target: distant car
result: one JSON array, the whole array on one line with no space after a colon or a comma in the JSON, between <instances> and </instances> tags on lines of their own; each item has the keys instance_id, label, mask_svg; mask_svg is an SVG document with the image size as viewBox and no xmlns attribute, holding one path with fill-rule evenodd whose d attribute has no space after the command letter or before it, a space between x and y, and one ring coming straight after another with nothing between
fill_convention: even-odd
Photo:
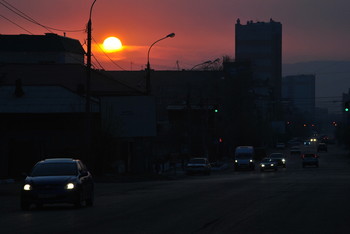
<instances>
[{"instance_id":1,"label":"distant car","mask_svg":"<svg viewBox=\"0 0 350 234\"><path fill-rule=\"evenodd\" d=\"M39 206L44 204L61 203L68 203L73 204L77 207L79 207L85 202L87 206L92 206L94 201L94 185L92 176L84 164L79 159L63 158L55 158L51 159L47 159L39 162L34 166L29 175L25 179L21 191L20 205L23 210L26 210L30 209L32 204Z\"/></svg>"},{"instance_id":2,"label":"distant car","mask_svg":"<svg viewBox=\"0 0 350 234\"><path fill-rule=\"evenodd\" d=\"M287 142L288 146L292 147L293 146L297 146L301 144L302 143L301 139L297 138L294 138L292 139Z\"/></svg>"},{"instance_id":3,"label":"distant car","mask_svg":"<svg viewBox=\"0 0 350 234\"><path fill-rule=\"evenodd\" d=\"M319 167L319 164L318 155L314 153L304 153L302 156L302 165L303 167L310 166L314 166Z\"/></svg>"},{"instance_id":4,"label":"distant car","mask_svg":"<svg viewBox=\"0 0 350 234\"><path fill-rule=\"evenodd\" d=\"M203 174L210 175L211 171L211 165L208 160L207 158L194 158L190 159L186 166L186 172L188 175L195 174Z\"/></svg>"},{"instance_id":5,"label":"distant car","mask_svg":"<svg viewBox=\"0 0 350 234\"><path fill-rule=\"evenodd\" d=\"M301 150L299 146L292 146L290 149L290 154L301 154Z\"/></svg>"},{"instance_id":6,"label":"distant car","mask_svg":"<svg viewBox=\"0 0 350 234\"><path fill-rule=\"evenodd\" d=\"M274 153L270 154L269 158L276 160L278 164L278 166L282 166L282 167L286 168L286 158L284 154L282 153Z\"/></svg>"},{"instance_id":7,"label":"distant car","mask_svg":"<svg viewBox=\"0 0 350 234\"><path fill-rule=\"evenodd\" d=\"M260 171L264 171L269 170L277 171L278 169L278 162L274 159L270 158L267 158L263 159L260 163Z\"/></svg>"},{"instance_id":8,"label":"distant car","mask_svg":"<svg viewBox=\"0 0 350 234\"><path fill-rule=\"evenodd\" d=\"M318 148L317 146L317 151L319 152L323 151L321 152L327 152L328 151L327 146L327 144L325 143L319 143Z\"/></svg>"},{"instance_id":9,"label":"distant car","mask_svg":"<svg viewBox=\"0 0 350 234\"><path fill-rule=\"evenodd\" d=\"M286 145L286 144L282 142L278 142L280 143L277 143L275 147L278 149L285 149Z\"/></svg>"},{"instance_id":10,"label":"distant car","mask_svg":"<svg viewBox=\"0 0 350 234\"><path fill-rule=\"evenodd\" d=\"M235 149L234 168L235 170L244 169L254 170L255 168L255 160L254 162L255 155L255 151L253 146L239 146Z\"/></svg>"}]
</instances>

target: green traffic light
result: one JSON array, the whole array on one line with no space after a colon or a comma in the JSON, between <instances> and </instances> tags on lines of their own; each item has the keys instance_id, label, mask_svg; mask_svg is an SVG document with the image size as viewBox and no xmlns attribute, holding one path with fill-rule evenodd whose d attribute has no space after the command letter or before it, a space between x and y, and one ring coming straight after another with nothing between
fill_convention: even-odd
<instances>
[{"instance_id":1,"label":"green traffic light","mask_svg":"<svg viewBox=\"0 0 350 234\"><path fill-rule=\"evenodd\" d=\"M214 112L217 113L218 111L218 109L215 109Z\"/></svg>"},{"instance_id":2,"label":"green traffic light","mask_svg":"<svg viewBox=\"0 0 350 234\"><path fill-rule=\"evenodd\" d=\"M345 112L349 112L349 108L345 108Z\"/></svg>"}]
</instances>

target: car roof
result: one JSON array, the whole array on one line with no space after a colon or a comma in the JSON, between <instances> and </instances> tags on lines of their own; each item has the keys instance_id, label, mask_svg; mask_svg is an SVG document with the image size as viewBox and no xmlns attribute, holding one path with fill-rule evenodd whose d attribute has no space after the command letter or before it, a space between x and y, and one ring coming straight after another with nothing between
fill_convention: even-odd
<instances>
[{"instance_id":1,"label":"car roof","mask_svg":"<svg viewBox=\"0 0 350 234\"><path fill-rule=\"evenodd\" d=\"M74 163L79 160L71 158L47 158L49 159L45 159L41 161L39 162L41 163Z\"/></svg>"},{"instance_id":2,"label":"car roof","mask_svg":"<svg viewBox=\"0 0 350 234\"><path fill-rule=\"evenodd\" d=\"M284 157L284 154L282 153L272 153L271 152L270 157L274 156L273 157L277 156L280 157Z\"/></svg>"}]
</instances>

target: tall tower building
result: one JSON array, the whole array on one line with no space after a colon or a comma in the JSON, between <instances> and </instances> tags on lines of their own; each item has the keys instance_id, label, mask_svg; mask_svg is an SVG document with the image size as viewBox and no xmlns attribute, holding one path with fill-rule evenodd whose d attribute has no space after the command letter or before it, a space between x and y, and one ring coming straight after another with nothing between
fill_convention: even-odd
<instances>
[{"instance_id":1,"label":"tall tower building","mask_svg":"<svg viewBox=\"0 0 350 234\"><path fill-rule=\"evenodd\" d=\"M283 77L282 82L282 96L284 100L288 100L291 104L296 109L298 113L303 115L307 120L314 121L315 105L315 79L316 81L315 75L309 74L311 75L306 75L294 75Z\"/></svg>"},{"instance_id":2,"label":"tall tower building","mask_svg":"<svg viewBox=\"0 0 350 234\"><path fill-rule=\"evenodd\" d=\"M265 97L265 99L269 99L272 101L280 100L281 96L282 60L282 24L271 19L269 22L258 22L248 21L246 25L241 24L238 18L235 27L235 57L236 61L250 61L252 66L254 85L254 90L257 96Z\"/></svg>"}]
</instances>

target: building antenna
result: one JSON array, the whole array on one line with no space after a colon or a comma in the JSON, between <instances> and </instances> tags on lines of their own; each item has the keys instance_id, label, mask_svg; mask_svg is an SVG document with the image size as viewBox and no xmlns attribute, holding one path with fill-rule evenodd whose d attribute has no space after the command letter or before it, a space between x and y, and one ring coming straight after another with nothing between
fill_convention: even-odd
<instances>
[{"instance_id":1,"label":"building antenna","mask_svg":"<svg viewBox=\"0 0 350 234\"><path fill-rule=\"evenodd\" d=\"M180 70L179 61L178 59L176 62L177 70L179 71Z\"/></svg>"}]
</instances>

